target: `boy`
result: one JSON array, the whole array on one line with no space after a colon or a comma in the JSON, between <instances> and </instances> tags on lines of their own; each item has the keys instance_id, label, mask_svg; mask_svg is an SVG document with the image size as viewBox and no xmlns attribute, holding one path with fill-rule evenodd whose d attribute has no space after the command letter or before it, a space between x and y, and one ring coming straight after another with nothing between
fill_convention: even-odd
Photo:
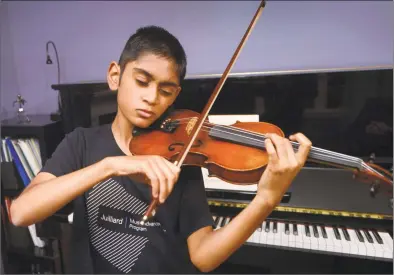
<instances>
[{"instance_id":1,"label":"boy","mask_svg":"<svg viewBox=\"0 0 394 275\"><path fill-rule=\"evenodd\" d=\"M256 196L246 208L227 225L219 230L213 231L212 226L213 222L206 199L200 167L184 167L180 169L170 162L158 156L132 156L128 147L134 129L148 127L158 121L171 106L181 90L181 83L186 73L186 56L180 43L174 36L162 28L151 26L139 29L128 40L118 63L112 61L107 72L107 79L110 90L117 91L118 111L112 124L85 129L79 127L66 136L41 171L24 191L11 205L12 222L19 227L35 223L48 217L71 201L74 201L74 246L72 254L78 261L76 273L165 273L208 272L215 269L243 244L279 202L293 179L304 164L312 143L302 134L294 135L291 139L300 143L300 150L295 154L288 140L275 135L269 135L266 144L270 159L266 170L261 177ZM159 198L160 203L155 216L143 225L139 223L153 197Z\"/></svg>"}]
</instances>

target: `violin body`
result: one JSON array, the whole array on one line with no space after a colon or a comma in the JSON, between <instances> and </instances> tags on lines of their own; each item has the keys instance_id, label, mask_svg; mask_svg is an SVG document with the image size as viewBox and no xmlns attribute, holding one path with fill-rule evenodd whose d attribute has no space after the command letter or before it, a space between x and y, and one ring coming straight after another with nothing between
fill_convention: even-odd
<instances>
[{"instance_id":1,"label":"violin body","mask_svg":"<svg viewBox=\"0 0 394 275\"><path fill-rule=\"evenodd\" d=\"M220 125L210 126L213 124L207 123L198 134L182 165L197 166L204 167L209 171L209 175L219 178L229 183L241 185L257 184L268 163L268 153L263 149L264 145L259 140L255 145L251 144L245 145L242 140L229 142L226 138L225 133L220 129ZM158 155L163 157L172 162L176 159L183 146L185 146L190 137L191 130L194 126L200 114L190 110L175 110L164 120L158 129L144 130L135 135L131 141L129 149L135 155ZM278 127L272 124L263 122L237 122L225 129L239 129L261 134L268 133L275 133L284 137L283 131ZM231 137L237 137L236 132Z\"/></svg>"}]
</instances>

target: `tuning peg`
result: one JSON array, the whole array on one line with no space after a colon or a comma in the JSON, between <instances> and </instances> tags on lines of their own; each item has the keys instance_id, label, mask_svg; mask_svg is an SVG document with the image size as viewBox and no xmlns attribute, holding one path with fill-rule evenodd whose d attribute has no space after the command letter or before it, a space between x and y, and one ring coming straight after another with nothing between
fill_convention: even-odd
<instances>
[{"instance_id":1,"label":"tuning peg","mask_svg":"<svg viewBox=\"0 0 394 275\"><path fill-rule=\"evenodd\" d=\"M376 157L375 153L372 153L369 157L368 163L369 162L370 163L374 163L374 162L376 158Z\"/></svg>"},{"instance_id":2,"label":"tuning peg","mask_svg":"<svg viewBox=\"0 0 394 275\"><path fill-rule=\"evenodd\" d=\"M379 180L375 180L375 182L371 185L370 192L371 197L375 197L379 189L380 185L380 184Z\"/></svg>"}]
</instances>

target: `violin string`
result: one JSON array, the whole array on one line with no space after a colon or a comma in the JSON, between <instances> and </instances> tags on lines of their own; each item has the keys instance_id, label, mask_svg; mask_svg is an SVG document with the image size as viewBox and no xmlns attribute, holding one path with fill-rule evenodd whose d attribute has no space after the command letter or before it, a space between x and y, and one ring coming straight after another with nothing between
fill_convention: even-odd
<instances>
[{"instance_id":1,"label":"violin string","mask_svg":"<svg viewBox=\"0 0 394 275\"><path fill-rule=\"evenodd\" d=\"M339 161L341 158L356 163L360 162L360 159L354 157L339 153L327 150L312 146L311 151L316 152L324 153L326 156L331 155L337 158L338 158ZM224 127L231 128L235 131L242 132L257 136L263 136L265 140L266 136L265 135L249 131L244 131L246 130L241 129L231 126L224 126ZM292 144L293 148L298 149L299 143L292 141L289 142ZM223 126L220 125L219 127L223 127Z\"/></svg>"},{"instance_id":2,"label":"violin string","mask_svg":"<svg viewBox=\"0 0 394 275\"><path fill-rule=\"evenodd\" d=\"M324 154L321 154L315 149L319 149L314 147L311 149L312 156L314 155L319 159L332 162L333 161L333 159L336 164L338 161L345 160L352 163L352 164L356 165L357 168L360 168L360 160L356 158L349 157L353 159L346 159L348 156L329 151L326 150L322 150L322 153L325 151ZM240 132L247 132L257 137L262 137L262 135L265 139L265 136L261 134L257 134L253 132L241 130L239 128L220 125L215 125L213 126L208 126L210 127L204 126L208 129L210 129L216 126L215 131L225 133L231 135L236 135L242 137L242 138L251 139L258 142L264 142L259 139L255 139L245 136L235 134L231 132L225 131L217 128L224 128L233 128L235 131ZM295 142L290 141L296 150L299 144ZM203 123L206 125L210 125L210 123ZM338 156L335 155L341 155L342 159ZM329 156L330 153L333 156ZM346 164L341 163L345 166Z\"/></svg>"},{"instance_id":3,"label":"violin string","mask_svg":"<svg viewBox=\"0 0 394 275\"><path fill-rule=\"evenodd\" d=\"M317 152L314 152L316 156L320 159L328 161L332 161L332 158L339 160L346 158L350 158L347 160L356 164L360 169L363 168L369 171L381 176L381 177L385 177L381 173L367 165L360 159L346 155L315 147L312 148ZM208 132L216 126L215 131L225 133L231 135L235 135L258 142L261 146L265 147L264 143L265 142L259 139L256 139L231 132L225 131L218 128L224 128L226 131L226 128L232 128L232 130L242 133L247 133L255 136L261 138L259 137L267 138L264 134L257 133L231 126L221 125L215 125L208 122L204 122L203 125L209 125L202 127L202 131ZM183 125L185 120L187 122L193 119L197 119L197 117L193 117L189 118L178 119L177 121L182 121ZM294 145L298 146L300 144L295 142L290 141L294 147ZM327 156L326 153L333 155L334 156ZM326 154L320 154L324 152ZM337 157L341 155L341 158ZM360 164L360 160L361 162L361 167Z\"/></svg>"},{"instance_id":4,"label":"violin string","mask_svg":"<svg viewBox=\"0 0 394 275\"><path fill-rule=\"evenodd\" d=\"M265 142L260 138L266 139L266 136L263 134L257 133L250 131L231 126L219 125L215 125L208 122L205 122L202 124L210 126L205 126L205 128L210 129L215 127L215 131L221 132L230 135L234 135L259 142ZM334 162L337 162L343 160L354 164L357 168L361 168L360 166L362 161L360 159L346 155L331 151L315 147L312 146L311 153L312 157L314 155L320 159L328 161L338 160ZM217 128L224 128L224 129L228 128L234 131L241 133L247 133L260 139L254 139L250 137L237 134L219 129ZM298 149L299 143L290 141L294 149ZM197 117L189 118L178 119L178 121L183 120L181 121L187 120L187 121Z\"/></svg>"},{"instance_id":5,"label":"violin string","mask_svg":"<svg viewBox=\"0 0 394 275\"><path fill-rule=\"evenodd\" d=\"M342 165L354 167L352 166L356 166L358 169L359 167L359 163L351 160L346 160L348 161L347 163L342 159L335 156L332 156L318 152L316 152L312 151L310 154L310 158L312 158L332 163L339 163ZM265 148L264 142L260 140L245 136L240 136L245 139L254 141L255 143L253 144L259 145ZM215 131L218 131L223 132L228 134L230 132L228 132L221 130L215 129ZM230 133L230 135L236 135L238 134ZM211 128L207 127L205 127L209 129Z\"/></svg>"},{"instance_id":6,"label":"violin string","mask_svg":"<svg viewBox=\"0 0 394 275\"><path fill-rule=\"evenodd\" d=\"M326 154L321 153L312 151L310 154L310 158L314 158L320 160L332 163L340 164L345 166L349 166L359 168L359 163L351 160L346 160L349 162L344 164L343 160L335 156L331 156ZM215 127L214 130L216 132L224 133L230 136L238 136L244 139L251 141L253 141L253 145L262 146L260 147L265 148L265 146L264 141L254 138L231 132L226 131L226 127L225 130L219 128L221 127ZM201 131L208 132L214 127L207 126L203 126Z\"/></svg>"},{"instance_id":7,"label":"violin string","mask_svg":"<svg viewBox=\"0 0 394 275\"><path fill-rule=\"evenodd\" d=\"M246 130L231 126L221 125L216 125L208 122L204 122L204 125L208 125L213 128L213 127L217 126L221 128L230 128L235 131L242 133L246 133L258 137L262 137L264 140L266 137L266 135ZM351 159L355 161L360 161L360 159L358 158L343 154L335 152L320 148L312 146L314 151L319 151L326 154L337 155L338 157L347 158ZM178 119L179 120L190 120L198 117L194 117L190 118ZM299 146L300 144L296 142L290 141L293 145ZM225 133L232 134L231 132L227 132Z\"/></svg>"}]
</instances>

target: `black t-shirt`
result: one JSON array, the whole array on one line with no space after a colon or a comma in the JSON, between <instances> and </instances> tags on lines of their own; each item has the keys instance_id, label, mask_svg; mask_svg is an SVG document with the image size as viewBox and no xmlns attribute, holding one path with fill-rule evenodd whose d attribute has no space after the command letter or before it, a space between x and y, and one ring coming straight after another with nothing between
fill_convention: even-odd
<instances>
[{"instance_id":1,"label":"black t-shirt","mask_svg":"<svg viewBox=\"0 0 394 275\"><path fill-rule=\"evenodd\" d=\"M187 239L190 234L203 227L212 225L212 218L206 198L201 171L199 167L183 167L179 179L172 192L164 204L160 205L156 211L156 215L142 226L139 222L151 202L151 188L146 184L135 182L128 177L111 177L97 184L82 196L84 210L78 207L74 210L74 230L80 243L85 233L89 243L89 249L80 252L81 243L77 250L70 253L79 253L79 259L89 252L94 273L193 273L197 271L190 260L187 247ZM59 176L67 174L93 164L109 156L120 156L124 154L118 146L113 136L110 124L91 128L77 128L66 136L41 170ZM87 232L83 232L79 228L83 228L75 219L77 213L86 224Z\"/></svg>"}]
</instances>

